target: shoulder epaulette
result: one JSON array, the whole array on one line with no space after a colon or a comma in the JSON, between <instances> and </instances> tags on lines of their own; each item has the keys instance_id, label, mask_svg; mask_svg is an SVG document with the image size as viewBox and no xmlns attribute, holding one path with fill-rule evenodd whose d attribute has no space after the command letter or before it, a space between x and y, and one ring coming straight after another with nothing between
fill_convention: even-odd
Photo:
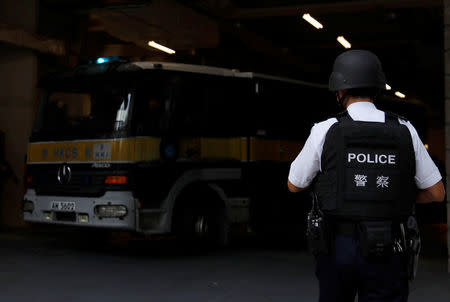
<instances>
[{"instance_id":1,"label":"shoulder epaulette","mask_svg":"<svg viewBox=\"0 0 450 302\"><path fill-rule=\"evenodd\" d=\"M405 117L389 111L385 111L386 114L392 117L400 119L405 121L406 122L409 120Z\"/></svg>"},{"instance_id":2,"label":"shoulder epaulette","mask_svg":"<svg viewBox=\"0 0 450 302\"><path fill-rule=\"evenodd\" d=\"M333 118L338 119L339 122L339 119L346 116L347 112L346 110L343 111L336 114L331 115L327 115L329 116L325 118L326 119L320 121L320 122L324 122L325 121ZM315 124L314 122L313 125Z\"/></svg>"},{"instance_id":3,"label":"shoulder epaulette","mask_svg":"<svg viewBox=\"0 0 450 302\"><path fill-rule=\"evenodd\" d=\"M341 121L343 118L348 117L349 117L348 111L346 110L340 112L336 115L336 119L339 121Z\"/></svg>"},{"instance_id":4,"label":"shoulder epaulette","mask_svg":"<svg viewBox=\"0 0 450 302\"><path fill-rule=\"evenodd\" d=\"M338 117L343 117L347 115L348 111L346 110L344 110L340 112L335 116Z\"/></svg>"}]
</instances>

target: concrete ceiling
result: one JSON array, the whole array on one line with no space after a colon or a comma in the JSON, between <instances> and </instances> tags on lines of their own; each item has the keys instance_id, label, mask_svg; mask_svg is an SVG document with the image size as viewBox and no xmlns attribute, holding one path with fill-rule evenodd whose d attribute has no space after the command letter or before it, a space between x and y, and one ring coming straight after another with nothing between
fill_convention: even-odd
<instances>
[{"instance_id":1,"label":"concrete ceiling","mask_svg":"<svg viewBox=\"0 0 450 302\"><path fill-rule=\"evenodd\" d=\"M98 30L102 30L123 41L130 42L147 49L147 42L153 40L179 51L201 48L214 48L218 46L219 42L219 38L218 23L214 20L176 2L172 0L160 0L151 2L141 7L124 7L120 9L95 11L90 14L91 19L97 22L97 28L91 27L91 31Z\"/></svg>"},{"instance_id":2,"label":"concrete ceiling","mask_svg":"<svg viewBox=\"0 0 450 302\"><path fill-rule=\"evenodd\" d=\"M432 118L441 119L443 110L443 12L441 0L357 0L353 1L301 0L163 0L143 1L121 0L96 0L87 2L78 0L41 0L42 6L48 10L84 17L86 21L85 46L77 48L81 56L106 55L127 55L140 59L156 58L166 60L213 65L276 74L326 83L334 58L345 49L335 40L338 35L344 35L352 44L353 48L364 48L374 51L382 60L390 85L411 97L421 99L433 108ZM154 40L176 50L177 54L173 56L166 55L147 46L148 40ZM325 28L320 32L300 18L304 12L309 12L324 24Z\"/></svg>"}]
</instances>

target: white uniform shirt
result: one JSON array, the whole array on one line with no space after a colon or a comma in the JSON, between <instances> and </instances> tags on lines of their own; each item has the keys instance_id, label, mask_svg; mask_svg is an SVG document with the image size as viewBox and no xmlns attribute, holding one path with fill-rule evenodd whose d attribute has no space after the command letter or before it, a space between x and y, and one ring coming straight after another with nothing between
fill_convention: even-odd
<instances>
[{"instance_id":1,"label":"white uniform shirt","mask_svg":"<svg viewBox=\"0 0 450 302\"><path fill-rule=\"evenodd\" d=\"M316 124L312 127L311 132L303 148L295 160L292 162L288 178L293 185L300 188L304 188L308 187L321 169L321 157L326 134L332 125L337 122L337 118L332 118ZM438 181L442 179L440 172L430 157L415 129L410 122L399 119L400 123L406 125L411 134L415 155L416 168L415 183L419 189L425 189L435 185ZM356 121L385 122L385 116L384 112L377 109L373 103L369 102L357 102L348 106L347 110L351 118Z\"/></svg>"}]
</instances>

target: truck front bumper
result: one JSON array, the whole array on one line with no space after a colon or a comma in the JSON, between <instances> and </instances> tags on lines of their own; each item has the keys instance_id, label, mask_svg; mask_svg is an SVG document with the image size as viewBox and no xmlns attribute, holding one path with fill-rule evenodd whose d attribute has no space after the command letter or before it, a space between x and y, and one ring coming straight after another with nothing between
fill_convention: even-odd
<instances>
[{"instance_id":1,"label":"truck front bumper","mask_svg":"<svg viewBox=\"0 0 450 302\"><path fill-rule=\"evenodd\" d=\"M135 231L136 229L136 221L137 201L133 196L131 191L109 191L100 197L83 197L61 196L48 196L36 195L34 190L28 189L24 197L24 220L30 222L34 222L52 224L57 224L77 226L98 227L113 229ZM126 208L127 212L125 216L118 218L112 218L100 217L95 209L100 206L122 206ZM70 211L60 211L53 209L54 202L71 203L75 204L74 209L70 208Z\"/></svg>"}]
</instances>

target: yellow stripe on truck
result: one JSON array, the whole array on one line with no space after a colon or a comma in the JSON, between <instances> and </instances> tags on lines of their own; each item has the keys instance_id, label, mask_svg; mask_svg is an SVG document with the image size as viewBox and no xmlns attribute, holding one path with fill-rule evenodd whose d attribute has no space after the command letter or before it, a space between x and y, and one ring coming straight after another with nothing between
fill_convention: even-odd
<instances>
[{"instance_id":1,"label":"yellow stripe on truck","mask_svg":"<svg viewBox=\"0 0 450 302\"><path fill-rule=\"evenodd\" d=\"M293 161L303 147L302 143L298 142L283 140L278 140L258 138L250 138L250 160L255 161L280 161L284 162L289 161Z\"/></svg>"},{"instance_id":2,"label":"yellow stripe on truck","mask_svg":"<svg viewBox=\"0 0 450 302\"><path fill-rule=\"evenodd\" d=\"M153 138L135 138L135 156L133 160L134 161L147 161L156 160L160 159L160 148L161 138L157 138L151 137Z\"/></svg>"},{"instance_id":3,"label":"yellow stripe on truck","mask_svg":"<svg viewBox=\"0 0 450 302\"><path fill-rule=\"evenodd\" d=\"M222 159L247 160L247 138L202 138L198 137L196 138L181 138L179 145L180 150L179 155L180 158L193 159Z\"/></svg>"},{"instance_id":4,"label":"yellow stripe on truck","mask_svg":"<svg viewBox=\"0 0 450 302\"><path fill-rule=\"evenodd\" d=\"M88 140L32 143L28 145L27 163L49 163L78 162L90 163L99 162L129 162L150 161L160 159L160 148L161 138L151 137L139 137L104 140ZM301 149L302 144L298 142L257 138L250 138L250 144L246 137L234 138L203 138L199 137L189 138L179 138L179 159L231 159L243 161L249 160L254 161L292 161Z\"/></svg>"},{"instance_id":5,"label":"yellow stripe on truck","mask_svg":"<svg viewBox=\"0 0 450 302\"><path fill-rule=\"evenodd\" d=\"M71 162L128 162L148 160L154 160L159 158L159 150L160 138L126 138L124 139L102 140L68 141L58 142L52 142L32 143L28 145L27 163L48 163Z\"/></svg>"}]
</instances>

